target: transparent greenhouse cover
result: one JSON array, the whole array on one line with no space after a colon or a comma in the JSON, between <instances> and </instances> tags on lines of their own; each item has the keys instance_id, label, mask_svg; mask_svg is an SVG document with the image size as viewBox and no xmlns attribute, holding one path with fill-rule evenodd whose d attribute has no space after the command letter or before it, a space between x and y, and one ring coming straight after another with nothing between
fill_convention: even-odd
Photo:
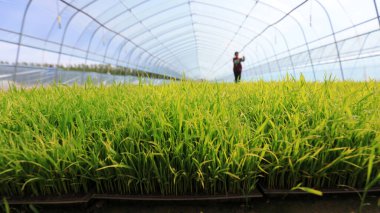
<instances>
[{"instance_id":1,"label":"transparent greenhouse cover","mask_svg":"<svg viewBox=\"0 0 380 213\"><path fill-rule=\"evenodd\" d=\"M235 51L239 51L241 56L245 56L243 80L272 79L281 79L287 74L297 77L302 73L308 80L323 80L326 76L342 80L357 80L380 79L380 22L378 10L380 0L192 0L0 0L0 78L15 79L23 74L22 65L34 65L49 64L55 65L107 64L177 77L185 76L189 78L226 81L232 80L232 59Z\"/></svg>"}]
</instances>

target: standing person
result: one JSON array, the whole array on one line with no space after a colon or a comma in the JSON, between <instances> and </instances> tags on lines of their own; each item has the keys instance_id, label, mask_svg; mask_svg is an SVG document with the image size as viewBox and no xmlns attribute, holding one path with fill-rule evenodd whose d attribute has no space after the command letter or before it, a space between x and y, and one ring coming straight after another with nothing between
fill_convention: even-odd
<instances>
[{"instance_id":1,"label":"standing person","mask_svg":"<svg viewBox=\"0 0 380 213\"><path fill-rule=\"evenodd\" d=\"M240 82L241 78L242 68L242 64L240 63L245 61L245 57L239 58L239 52L235 52L235 57L233 59L233 68L235 79L235 83L236 83Z\"/></svg>"}]
</instances>

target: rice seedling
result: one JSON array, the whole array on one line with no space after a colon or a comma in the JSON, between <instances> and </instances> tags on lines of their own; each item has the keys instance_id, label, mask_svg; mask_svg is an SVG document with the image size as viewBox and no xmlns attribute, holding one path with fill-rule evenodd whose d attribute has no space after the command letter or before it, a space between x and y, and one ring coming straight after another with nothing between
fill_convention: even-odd
<instances>
[{"instance_id":1,"label":"rice seedling","mask_svg":"<svg viewBox=\"0 0 380 213\"><path fill-rule=\"evenodd\" d=\"M368 189L379 185L380 161L380 99L379 82L362 83L340 82L309 83L302 81L286 80L281 82L229 84L199 83L192 82L172 83L158 86L146 85L113 85L108 87L91 85L67 87L62 85L26 90L15 88L7 92L0 92L0 194L7 196L24 196L57 195L89 192L149 195L186 195L247 194L253 191L259 182L267 188L276 189L289 189L302 186L306 190L338 187L344 185L351 187Z\"/></svg>"}]
</instances>

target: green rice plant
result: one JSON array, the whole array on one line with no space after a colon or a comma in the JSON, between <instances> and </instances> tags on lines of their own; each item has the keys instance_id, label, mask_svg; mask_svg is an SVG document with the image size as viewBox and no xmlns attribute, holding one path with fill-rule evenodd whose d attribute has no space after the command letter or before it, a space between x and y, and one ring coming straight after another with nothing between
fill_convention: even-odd
<instances>
[{"instance_id":1,"label":"green rice plant","mask_svg":"<svg viewBox=\"0 0 380 213\"><path fill-rule=\"evenodd\" d=\"M220 83L175 82L156 86L144 84L128 85L96 86L89 83L83 86L75 85L71 87L60 85L30 89L14 89L0 94L0 196L41 196L86 193L108 193L137 195L187 195L250 194L259 183L270 189L291 189L297 186L318 191L325 188L336 188L343 185L354 188L368 189L379 186L380 160L380 101L379 82L360 83L350 82L338 82L308 83L304 81L285 80L280 82L262 82L234 84Z\"/></svg>"}]
</instances>

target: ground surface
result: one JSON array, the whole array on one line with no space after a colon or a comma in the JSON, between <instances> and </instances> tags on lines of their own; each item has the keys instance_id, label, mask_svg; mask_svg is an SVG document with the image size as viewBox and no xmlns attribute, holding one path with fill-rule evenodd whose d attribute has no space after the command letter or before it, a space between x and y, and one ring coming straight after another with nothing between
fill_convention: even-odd
<instances>
[{"instance_id":1,"label":"ground surface","mask_svg":"<svg viewBox=\"0 0 380 213\"><path fill-rule=\"evenodd\" d=\"M103 202L93 203L87 207L81 206L52 207L36 206L35 207L42 212L53 213L69 213L90 212L99 213L103 212L110 213L117 213L121 212L126 213L148 213L152 212L159 213L359 213L360 200L356 197L338 197L314 198L310 197L308 198L282 198L266 200L268 199L256 199L244 204L236 203L201 203L197 204L181 203L139 203ZM377 203L380 198L379 196L369 196L364 206L362 213L380 213L380 208ZM28 207L19 207L17 211L23 211L28 210Z\"/></svg>"}]
</instances>

